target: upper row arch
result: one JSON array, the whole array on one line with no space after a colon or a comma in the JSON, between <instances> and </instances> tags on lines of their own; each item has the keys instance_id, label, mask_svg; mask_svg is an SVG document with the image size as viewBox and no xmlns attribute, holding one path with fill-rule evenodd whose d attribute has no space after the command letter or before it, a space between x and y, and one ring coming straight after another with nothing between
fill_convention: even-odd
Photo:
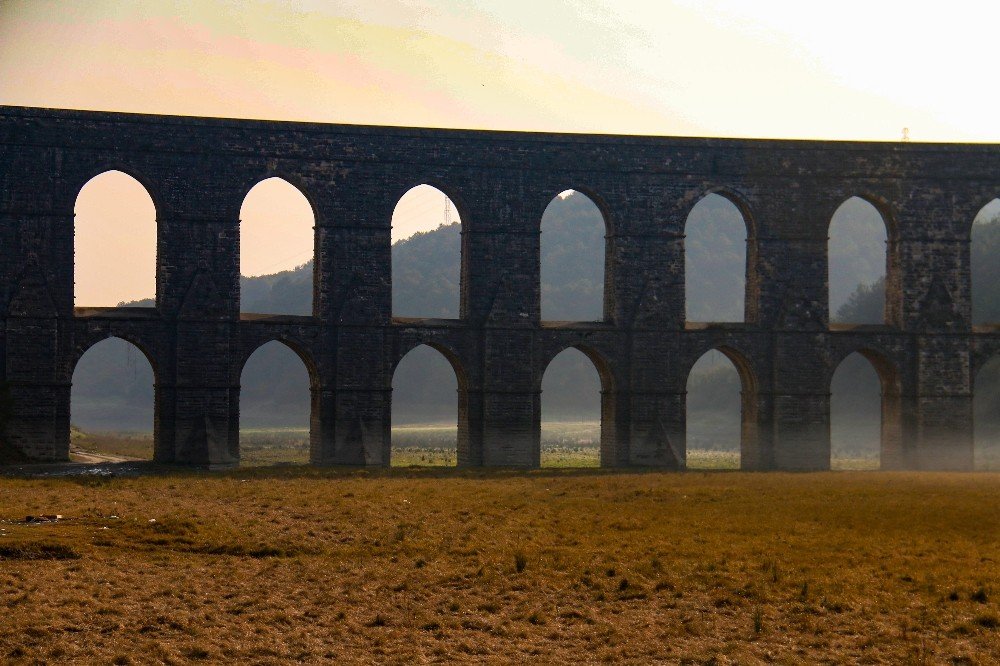
<instances>
[{"instance_id":1,"label":"upper row arch","mask_svg":"<svg viewBox=\"0 0 1000 666\"><path fill-rule=\"evenodd\" d=\"M110 161L84 171L72 181L68 191L72 193L72 201L67 202L69 208L73 206L80 193L89 182L106 173L119 172L131 178L141 185L149 195L158 214L163 210L163 196L152 179L141 170L124 162ZM247 195L251 190L264 181L275 178L285 182L303 195L312 209L314 218L318 220L318 208L316 199L305 180L293 172L278 170L265 170L243 179L232 206L237 216ZM889 235L894 236L898 228L898 219L888 197L868 189L864 189L852 194L839 193L826 199L822 219L832 220L840 206L852 198L856 197L872 205L882 217ZM452 201L463 224L472 219L460 190L437 177L409 179L394 186L386 202L389 217L396 204L408 192L419 185L428 185L440 191ZM733 187L724 185L712 185L696 190L693 196L688 197L692 202L687 208L687 215L707 196L713 194L724 197L738 209L747 227L748 237L755 237L760 229L748 196ZM585 185L574 184L559 191L546 193L541 199L538 214L533 216L539 222L545 210L558 195L567 190L579 192L592 201L602 214L608 234L613 234L616 224L614 209L598 191ZM971 220L968 225L971 232Z\"/></svg>"},{"instance_id":2,"label":"upper row arch","mask_svg":"<svg viewBox=\"0 0 1000 666\"><path fill-rule=\"evenodd\" d=\"M65 203L70 210L74 210L81 193L94 180L107 174L120 173L139 184L145 191L152 202L158 218L163 208L161 193L154 184L153 180L147 177L140 171L119 163L104 163L99 167L83 172L83 175L73 180L68 188L71 199Z\"/></svg>"},{"instance_id":3,"label":"upper row arch","mask_svg":"<svg viewBox=\"0 0 1000 666\"><path fill-rule=\"evenodd\" d=\"M272 180L280 181L297 191L306 201L311 209L314 221L318 221L317 213L319 209L313 194L307 184L299 177L291 173L276 171L266 171L257 174L243 181L240 188L236 191L235 216L239 216L245 201L250 192L263 183Z\"/></svg>"},{"instance_id":4,"label":"upper row arch","mask_svg":"<svg viewBox=\"0 0 1000 666\"><path fill-rule=\"evenodd\" d=\"M849 193L844 196L832 197L826 202L823 219L827 220L827 229L829 229L839 209L853 199L858 199L870 205L879 214L885 227L887 236L891 238L895 236L898 228L897 217L893 207L887 198L866 190L862 190L856 193Z\"/></svg>"},{"instance_id":5,"label":"upper row arch","mask_svg":"<svg viewBox=\"0 0 1000 666\"><path fill-rule=\"evenodd\" d=\"M601 196L597 191L590 187L578 185L573 185L554 191L548 191L540 197L538 204L532 218L539 226L546 212L553 202L565 192L572 191L584 196L595 206L600 213L605 226L606 235L613 236L616 225L613 213L613 207L609 205L605 197Z\"/></svg>"},{"instance_id":6,"label":"upper row arch","mask_svg":"<svg viewBox=\"0 0 1000 666\"><path fill-rule=\"evenodd\" d=\"M754 238L757 234L756 220L749 202L749 198L730 186L713 185L702 189L696 190L693 195L687 198L692 201L684 213L684 225L696 207L712 195L720 196L729 202L738 210L746 228L748 238Z\"/></svg>"},{"instance_id":7,"label":"upper row arch","mask_svg":"<svg viewBox=\"0 0 1000 666\"><path fill-rule=\"evenodd\" d=\"M74 208L80 195L90 182L106 174L118 172L138 183L146 192L152 201L158 218L163 210L163 196L155 185L153 179L148 178L142 171L122 163L103 163L98 167L86 171L72 182L69 190L72 194L72 200L66 203ZM297 191L305 198L312 210L314 219L318 210L315 199L303 180L294 174L268 171L263 173L258 173L253 176L243 180L229 206L233 218L238 218L240 211L247 196L255 187L268 180L275 179L283 182Z\"/></svg>"}]
</instances>

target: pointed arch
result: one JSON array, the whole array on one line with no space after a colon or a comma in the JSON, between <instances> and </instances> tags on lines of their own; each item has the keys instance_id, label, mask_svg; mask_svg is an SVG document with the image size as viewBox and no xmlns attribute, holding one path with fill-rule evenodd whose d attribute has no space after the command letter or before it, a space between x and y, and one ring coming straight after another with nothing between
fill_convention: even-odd
<instances>
[{"instance_id":1,"label":"pointed arch","mask_svg":"<svg viewBox=\"0 0 1000 666\"><path fill-rule=\"evenodd\" d=\"M74 304L78 307L90 306L109 307L125 304L154 307L156 298L157 208L151 193L138 178L114 168L94 175L80 188L74 203Z\"/></svg>"},{"instance_id":2,"label":"pointed arch","mask_svg":"<svg viewBox=\"0 0 1000 666\"><path fill-rule=\"evenodd\" d=\"M391 375L391 421L392 425L388 465L446 466L470 464L467 380L466 372L459 358L448 348L432 342L422 342L413 346L398 358Z\"/></svg>"},{"instance_id":3,"label":"pointed arch","mask_svg":"<svg viewBox=\"0 0 1000 666\"><path fill-rule=\"evenodd\" d=\"M462 317L462 291L464 282L463 249L464 207L439 186L423 183L409 188L397 199L391 215L392 315L402 317L456 319Z\"/></svg>"},{"instance_id":4,"label":"pointed arch","mask_svg":"<svg viewBox=\"0 0 1000 666\"><path fill-rule=\"evenodd\" d=\"M1000 198L994 198L980 209L974 218L970 231L971 313L973 326L1000 322L1000 299L991 298L990 290L993 285L1000 284L1000 262L996 261L1000 253Z\"/></svg>"},{"instance_id":5,"label":"pointed arch","mask_svg":"<svg viewBox=\"0 0 1000 666\"><path fill-rule=\"evenodd\" d=\"M272 176L258 181L245 194L240 209L240 236L239 259L241 312L300 315L307 316L313 313L316 280L315 249L315 210L308 196L284 177Z\"/></svg>"},{"instance_id":6,"label":"pointed arch","mask_svg":"<svg viewBox=\"0 0 1000 666\"><path fill-rule=\"evenodd\" d=\"M866 324L896 323L901 306L901 292L898 282L894 219L886 202L871 195L851 196L839 204L831 216L828 229L828 289L829 321L833 323Z\"/></svg>"},{"instance_id":7,"label":"pointed arch","mask_svg":"<svg viewBox=\"0 0 1000 666\"><path fill-rule=\"evenodd\" d=\"M900 469L906 467L902 417L902 380L898 369L889 358L877 350L860 347L842 357L833 368L829 379L831 422L831 458L873 458L880 469Z\"/></svg>"},{"instance_id":8,"label":"pointed arch","mask_svg":"<svg viewBox=\"0 0 1000 666\"><path fill-rule=\"evenodd\" d=\"M557 194L547 203L540 220L540 314L542 321L605 321L611 318L612 285L609 278L613 276L612 261L608 240L612 236L610 219L604 201L590 190L568 189Z\"/></svg>"},{"instance_id":9,"label":"pointed arch","mask_svg":"<svg viewBox=\"0 0 1000 666\"><path fill-rule=\"evenodd\" d=\"M597 350L585 344L576 344L561 349L549 359L539 380L542 431L538 459L542 466L610 467L618 464L615 433L617 405L614 374L606 358Z\"/></svg>"},{"instance_id":10,"label":"pointed arch","mask_svg":"<svg viewBox=\"0 0 1000 666\"><path fill-rule=\"evenodd\" d=\"M737 467L744 470L765 469L772 467L767 452L762 449L758 435L758 392L756 375L746 355L732 346L720 345L707 350L698 357L688 370L685 401L686 425L686 455L688 466L723 467ZM691 451L698 451L703 460L692 460ZM729 461L733 452L737 453L738 460Z\"/></svg>"},{"instance_id":11,"label":"pointed arch","mask_svg":"<svg viewBox=\"0 0 1000 666\"><path fill-rule=\"evenodd\" d=\"M159 450L155 389L157 381L156 359L144 347L125 336L109 335L92 341L79 350L73 364L70 401L71 449L120 457L126 459L165 459L165 453Z\"/></svg>"},{"instance_id":12,"label":"pointed arch","mask_svg":"<svg viewBox=\"0 0 1000 666\"><path fill-rule=\"evenodd\" d=\"M685 295L686 320L712 322L744 322L747 318L753 287L757 282L751 278L752 255L756 247L753 219L745 202L728 189L716 188L703 195L689 211L684 224L685 243L684 247Z\"/></svg>"},{"instance_id":13,"label":"pointed arch","mask_svg":"<svg viewBox=\"0 0 1000 666\"><path fill-rule=\"evenodd\" d=\"M303 345L289 337L276 337L263 342L251 350L239 366L239 439L236 458L244 463L261 464L288 463L304 463L313 458L319 444L315 427L319 396L319 378L315 362Z\"/></svg>"}]
</instances>

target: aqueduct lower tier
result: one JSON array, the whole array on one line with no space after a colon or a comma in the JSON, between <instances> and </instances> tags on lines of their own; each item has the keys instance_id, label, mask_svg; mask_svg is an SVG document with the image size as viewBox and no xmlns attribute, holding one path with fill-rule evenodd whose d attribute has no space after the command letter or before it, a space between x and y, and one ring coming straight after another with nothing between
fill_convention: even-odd
<instances>
[{"instance_id":1,"label":"aqueduct lower tier","mask_svg":"<svg viewBox=\"0 0 1000 666\"><path fill-rule=\"evenodd\" d=\"M1000 347L1000 328L971 328L969 231L978 208L1000 193L1000 146L821 142L570 135L390 128L172 117L0 107L0 373L11 394L3 444L38 460L64 460L68 457L70 384L76 361L90 346L111 335L133 342L149 357L155 372L155 458L179 464L233 464L238 456L239 380L244 361L259 345L277 338L304 358L312 376L311 460L316 464L388 464L392 370L415 345L428 343L446 354L459 375L459 462L464 465L539 465L541 375L549 360L566 347L578 347L595 361L603 381L602 464L684 467L686 378L693 362L708 349L719 348L735 361L743 379L743 467L750 469L824 469L830 465L830 379L840 359L857 350L874 362L883 384L883 467L918 469L972 467L972 376ZM157 209L156 308L74 308L74 201L87 180L108 169L124 170L148 188ZM313 315L302 317L239 314L239 208L254 183L278 175L305 192L316 215ZM391 314L390 231L391 210L402 193L423 182L441 189L457 204L463 223L460 319L402 321ZM607 222L604 321L541 322L539 316L539 221L551 196L568 188L584 192L600 206ZM746 322L739 325L685 322L684 223L691 206L712 191L732 199L748 219ZM835 207L856 194L878 207L888 226L886 321L879 326L831 327L828 316L827 231Z\"/></svg>"}]
</instances>

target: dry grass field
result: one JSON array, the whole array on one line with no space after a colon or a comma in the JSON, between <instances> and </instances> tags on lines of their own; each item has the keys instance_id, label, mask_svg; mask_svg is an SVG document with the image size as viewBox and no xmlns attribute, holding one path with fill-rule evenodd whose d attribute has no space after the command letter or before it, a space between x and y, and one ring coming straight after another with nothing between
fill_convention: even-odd
<instances>
[{"instance_id":1,"label":"dry grass field","mask_svg":"<svg viewBox=\"0 0 1000 666\"><path fill-rule=\"evenodd\" d=\"M914 474L835 472L819 474L623 473L557 469L522 473L420 469L350 470L257 467L220 474L169 472L136 478L1 479L0 493L0 663L185 663L196 660L241 663L315 662L358 663L485 662L874 663L996 663L1000 648L1000 474ZM27 515L62 514L56 522L25 522Z\"/></svg>"}]
</instances>

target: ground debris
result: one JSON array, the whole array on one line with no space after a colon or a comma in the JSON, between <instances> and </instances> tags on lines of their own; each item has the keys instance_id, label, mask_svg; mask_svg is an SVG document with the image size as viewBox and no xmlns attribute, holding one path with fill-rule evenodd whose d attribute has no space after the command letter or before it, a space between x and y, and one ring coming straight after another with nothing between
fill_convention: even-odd
<instances>
[{"instance_id":1,"label":"ground debris","mask_svg":"<svg viewBox=\"0 0 1000 666\"><path fill-rule=\"evenodd\" d=\"M63 515L59 514L43 514L38 516L32 515L27 515L23 521L26 524L32 524L53 523L64 519Z\"/></svg>"}]
</instances>

